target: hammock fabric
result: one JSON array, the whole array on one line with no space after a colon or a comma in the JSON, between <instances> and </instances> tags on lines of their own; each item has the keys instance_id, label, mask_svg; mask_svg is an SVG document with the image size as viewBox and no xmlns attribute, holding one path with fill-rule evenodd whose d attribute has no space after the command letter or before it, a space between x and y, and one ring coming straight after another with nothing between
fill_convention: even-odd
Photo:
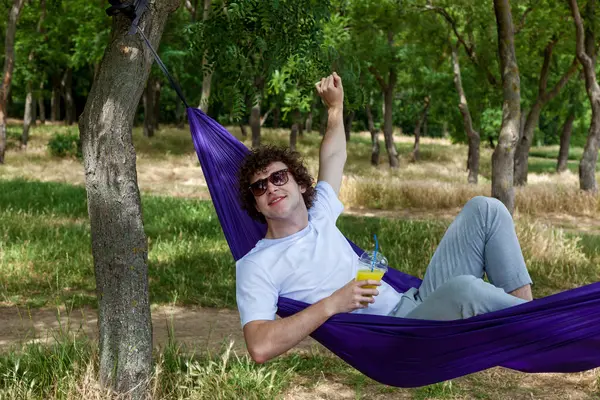
<instances>
[{"instance_id":1,"label":"hammock fabric","mask_svg":"<svg viewBox=\"0 0 600 400\"><path fill-rule=\"evenodd\" d=\"M600 282L503 310L459 321L425 321L373 315L337 314L310 335L355 368L371 378L385 384L402 387L416 387L443 381L497 366L501 366L525 372L578 372L600 366ZM239 208L237 194L237 170L243 158L248 152L247 148L224 128L197 108L187 108L193 142L219 219L233 256L237 260L244 256L265 234L266 226L251 219ZM384 280L401 292L421 284L419 279L390 268ZM278 302L278 315L284 318L300 311L309 305L281 297ZM358 254L361 250L353 244Z\"/></svg>"}]
</instances>

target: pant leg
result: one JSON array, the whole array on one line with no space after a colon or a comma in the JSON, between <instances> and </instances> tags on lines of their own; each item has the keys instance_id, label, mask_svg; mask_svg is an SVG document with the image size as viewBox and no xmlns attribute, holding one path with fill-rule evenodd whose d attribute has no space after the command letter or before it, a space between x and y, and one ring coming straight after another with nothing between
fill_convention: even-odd
<instances>
[{"instance_id":1,"label":"pant leg","mask_svg":"<svg viewBox=\"0 0 600 400\"><path fill-rule=\"evenodd\" d=\"M497 199L479 196L470 200L449 227L434 254L427 269L423 282L419 290L419 296L423 300L429 297L438 288L453 278L462 275L471 275L477 278L483 278L485 273L493 285L501 288L507 293L532 282L528 272L516 234L512 217L504 205Z\"/></svg>"},{"instance_id":2,"label":"pant leg","mask_svg":"<svg viewBox=\"0 0 600 400\"><path fill-rule=\"evenodd\" d=\"M439 287L414 309L404 316L404 318L445 321L463 319L503 309L525 303L526 301L506 293L504 290L471 275L461 275L450 279Z\"/></svg>"}]
</instances>

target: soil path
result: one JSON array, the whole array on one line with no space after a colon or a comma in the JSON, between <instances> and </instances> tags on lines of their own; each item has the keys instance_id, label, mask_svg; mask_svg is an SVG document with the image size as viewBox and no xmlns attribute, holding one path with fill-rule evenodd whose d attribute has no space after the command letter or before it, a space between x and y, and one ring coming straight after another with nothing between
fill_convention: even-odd
<instances>
[{"instance_id":1,"label":"soil path","mask_svg":"<svg viewBox=\"0 0 600 400\"><path fill-rule=\"evenodd\" d=\"M186 345L189 350L201 352L208 350L215 353L234 340L234 350L240 354L246 351L238 312L234 310L194 307L158 306L152 308L153 336L154 347L168 344L169 337L172 333L177 343ZM63 308L50 309L52 308L28 309L12 306L10 307L0 307L0 351L16 348L23 344L36 342L51 343L62 334L84 334L93 339L97 338L97 311L89 307L68 311ZM310 337L298 345L299 352L322 346Z\"/></svg>"}]
</instances>

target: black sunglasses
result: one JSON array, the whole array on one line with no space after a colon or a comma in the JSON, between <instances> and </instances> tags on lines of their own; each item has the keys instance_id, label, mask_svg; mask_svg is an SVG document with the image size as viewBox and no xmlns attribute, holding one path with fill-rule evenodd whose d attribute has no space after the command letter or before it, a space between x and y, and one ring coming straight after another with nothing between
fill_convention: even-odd
<instances>
[{"instance_id":1,"label":"black sunglasses","mask_svg":"<svg viewBox=\"0 0 600 400\"><path fill-rule=\"evenodd\" d=\"M249 188L253 195L257 197L262 196L267 190L269 180L273 185L278 186L282 186L286 184L289 180L288 169L282 169L272 173L266 178L261 179L251 184Z\"/></svg>"}]
</instances>

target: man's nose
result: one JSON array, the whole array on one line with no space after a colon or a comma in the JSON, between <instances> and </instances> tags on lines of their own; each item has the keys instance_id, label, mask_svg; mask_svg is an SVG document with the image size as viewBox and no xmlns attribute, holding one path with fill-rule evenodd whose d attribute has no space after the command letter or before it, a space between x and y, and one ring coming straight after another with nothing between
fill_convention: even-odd
<instances>
[{"instance_id":1,"label":"man's nose","mask_svg":"<svg viewBox=\"0 0 600 400\"><path fill-rule=\"evenodd\" d=\"M270 193L274 192L279 190L279 186L274 185L269 179L267 182L267 191Z\"/></svg>"}]
</instances>

